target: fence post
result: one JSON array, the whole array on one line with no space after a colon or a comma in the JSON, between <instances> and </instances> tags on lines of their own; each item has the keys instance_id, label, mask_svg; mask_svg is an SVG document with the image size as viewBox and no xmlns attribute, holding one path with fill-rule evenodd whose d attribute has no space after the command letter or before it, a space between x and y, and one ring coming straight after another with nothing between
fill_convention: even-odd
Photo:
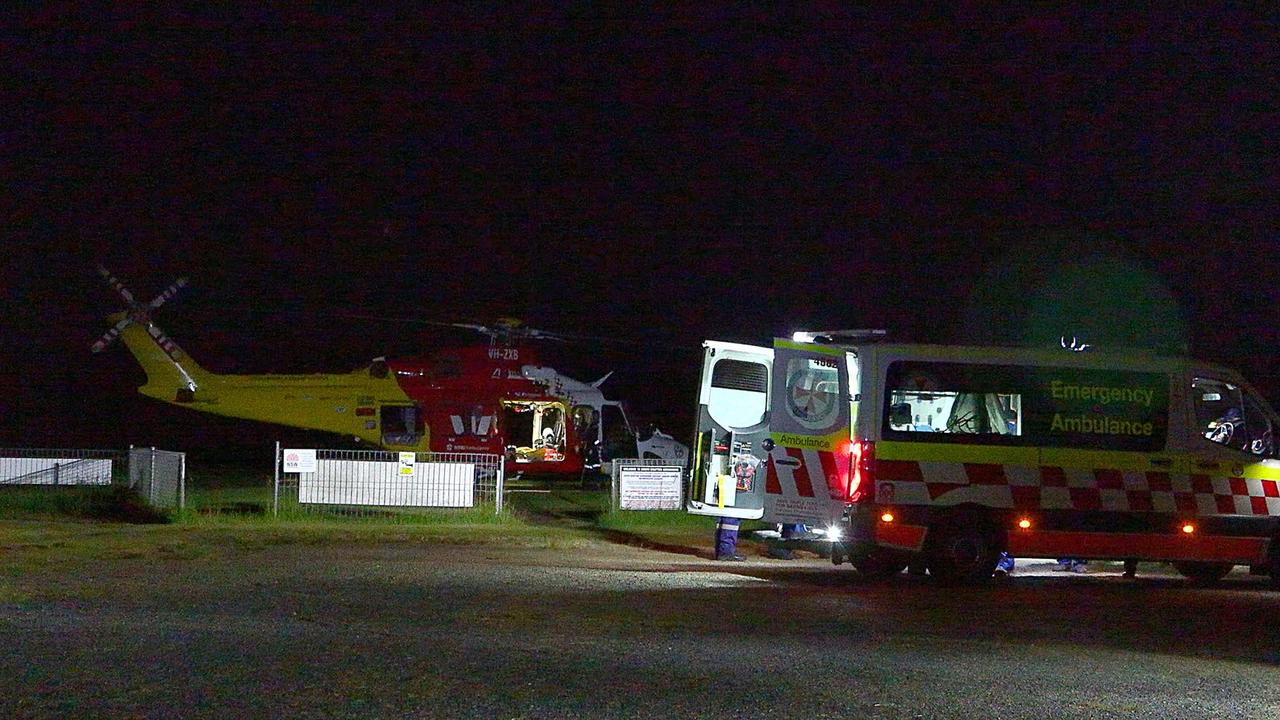
<instances>
[{"instance_id":1,"label":"fence post","mask_svg":"<svg viewBox=\"0 0 1280 720\"><path fill-rule=\"evenodd\" d=\"M611 464L610 474L611 482L611 511L618 511L620 507L619 459L615 458Z\"/></svg>"},{"instance_id":2,"label":"fence post","mask_svg":"<svg viewBox=\"0 0 1280 720\"><path fill-rule=\"evenodd\" d=\"M280 442L277 440L275 444L273 476L273 517L278 517L279 492L280 478Z\"/></svg>"},{"instance_id":3,"label":"fence post","mask_svg":"<svg viewBox=\"0 0 1280 720\"><path fill-rule=\"evenodd\" d=\"M186 474L185 451L179 455L180 459L179 488L179 502L178 506L180 512L185 510L185 482Z\"/></svg>"},{"instance_id":4,"label":"fence post","mask_svg":"<svg viewBox=\"0 0 1280 720\"><path fill-rule=\"evenodd\" d=\"M148 503L154 506L155 502L155 481L156 475L155 471L156 449L153 445L150 449L150 467L148 487Z\"/></svg>"},{"instance_id":5,"label":"fence post","mask_svg":"<svg viewBox=\"0 0 1280 720\"><path fill-rule=\"evenodd\" d=\"M499 454L499 466L498 470L496 491L495 496L496 514L501 514L503 507L505 471L505 453Z\"/></svg>"},{"instance_id":6,"label":"fence post","mask_svg":"<svg viewBox=\"0 0 1280 720\"><path fill-rule=\"evenodd\" d=\"M60 469L60 464L55 462L53 465L53 485L59 485L60 483L59 475Z\"/></svg>"}]
</instances>

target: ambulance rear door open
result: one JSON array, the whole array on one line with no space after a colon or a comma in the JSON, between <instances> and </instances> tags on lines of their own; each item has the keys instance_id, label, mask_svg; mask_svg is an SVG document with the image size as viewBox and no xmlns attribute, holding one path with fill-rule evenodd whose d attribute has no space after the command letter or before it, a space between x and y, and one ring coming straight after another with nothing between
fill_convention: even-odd
<instances>
[{"instance_id":1,"label":"ambulance rear door open","mask_svg":"<svg viewBox=\"0 0 1280 720\"><path fill-rule=\"evenodd\" d=\"M706 341L698 400L698 423L694 444L694 459L687 504L688 513L758 520L763 516L767 451L765 441L769 439L770 407L769 403L773 358L773 349L740 344Z\"/></svg>"},{"instance_id":2,"label":"ambulance rear door open","mask_svg":"<svg viewBox=\"0 0 1280 720\"><path fill-rule=\"evenodd\" d=\"M770 441L767 446L771 470L765 508L766 520L784 523L809 523L830 524L838 518L848 493L852 403L850 376L856 361L844 348L775 338L773 358Z\"/></svg>"}]
</instances>

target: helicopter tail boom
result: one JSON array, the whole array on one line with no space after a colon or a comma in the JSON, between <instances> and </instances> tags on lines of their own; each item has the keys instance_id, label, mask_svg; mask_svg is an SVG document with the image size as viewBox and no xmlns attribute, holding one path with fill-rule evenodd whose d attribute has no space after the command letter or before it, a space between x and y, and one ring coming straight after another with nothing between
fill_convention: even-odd
<instances>
[{"instance_id":1,"label":"helicopter tail boom","mask_svg":"<svg viewBox=\"0 0 1280 720\"><path fill-rule=\"evenodd\" d=\"M147 375L147 383L138 389L143 395L170 402L190 402L198 388L210 385L215 377L197 363L152 323L144 325L134 322L125 326L119 333L123 342ZM110 316L109 321L114 323L124 318L124 313Z\"/></svg>"}]
</instances>

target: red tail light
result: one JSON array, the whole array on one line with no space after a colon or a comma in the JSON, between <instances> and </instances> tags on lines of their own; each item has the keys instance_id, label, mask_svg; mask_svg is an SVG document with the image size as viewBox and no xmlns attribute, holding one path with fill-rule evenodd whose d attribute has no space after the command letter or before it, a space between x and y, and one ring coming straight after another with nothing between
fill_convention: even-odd
<instances>
[{"instance_id":1,"label":"red tail light","mask_svg":"<svg viewBox=\"0 0 1280 720\"><path fill-rule=\"evenodd\" d=\"M869 500L874 483L874 441L856 441L852 444L851 453L849 459L850 464L848 498L848 502L853 503Z\"/></svg>"}]
</instances>

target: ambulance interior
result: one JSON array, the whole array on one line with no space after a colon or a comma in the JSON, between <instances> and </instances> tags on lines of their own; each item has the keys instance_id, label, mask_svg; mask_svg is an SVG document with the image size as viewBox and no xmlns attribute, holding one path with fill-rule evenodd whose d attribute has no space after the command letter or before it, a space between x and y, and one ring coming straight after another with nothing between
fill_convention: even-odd
<instances>
[{"instance_id":1,"label":"ambulance interior","mask_svg":"<svg viewBox=\"0 0 1280 720\"><path fill-rule=\"evenodd\" d=\"M889 423L892 430L904 432L929 432L963 434L992 434L1022 436L1021 394L1003 393L973 393L939 390L914 390L894 389L891 394Z\"/></svg>"},{"instance_id":2,"label":"ambulance interior","mask_svg":"<svg viewBox=\"0 0 1280 720\"><path fill-rule=\"evenodd\" d=\"M502 405L502 421L508 452L512 454L517 463L552 461L563 461L566 441L566 408L562 403L551 401L504 401Z\"/></svg>"}]
</instances>

